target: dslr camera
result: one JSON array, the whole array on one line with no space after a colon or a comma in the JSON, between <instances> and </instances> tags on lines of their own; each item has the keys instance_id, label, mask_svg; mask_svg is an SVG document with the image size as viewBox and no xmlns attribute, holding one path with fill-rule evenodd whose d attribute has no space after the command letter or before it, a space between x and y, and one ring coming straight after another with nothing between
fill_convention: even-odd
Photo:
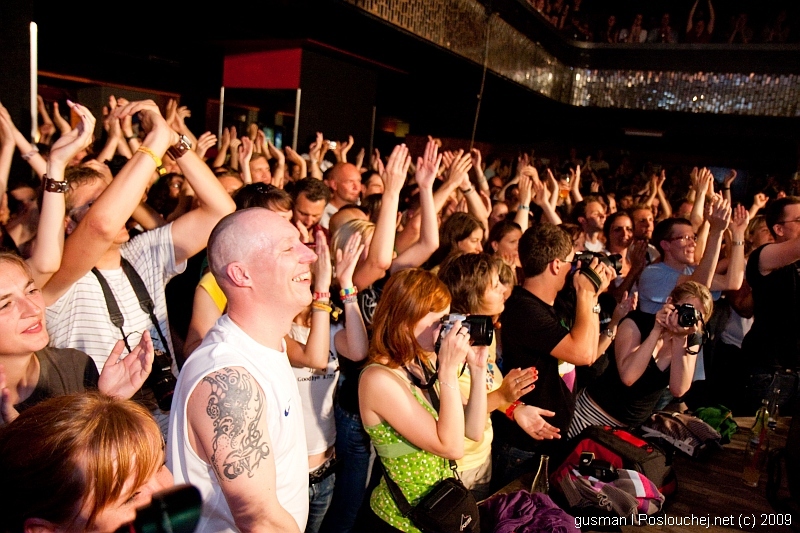
<instances>
[{"instance_id":1,"label":"dslr camera","mask_svg":"<svg viewBox=\"0 0 800 533\"><path fill-rule=\"evenodd\" d=\"M575 254L573 261L574 264L580 261L583 267L588 267L593 258L597 258L599 262L608 266L615 270L618 276L622 271L622 256L618 254L607 255L601 252L584 251Z\"/></svg>"},{"instance_id":2,"label":"dslr camera","mask_svg":"<svg viewBox=\"0 0 800 533\"><path fill-rule=\"evenodd\" d=\"M582 452L579 459L578 471L581 475L593 477L604 482L610 482L618 479L618 474L615 467L607 461L596 459L594 452Z\"/></svg>"},{"instance_id":3,"label":"dslr camera","mask_svg":"<svg viewBox=\"0 0 800 533\"><path fill-rule=\"evenodd\" d=\"M676 307L677 315L677 322L680 327L694 327L699 322L704 321L701 314L692 304L686 303L685 304L681 304Z\"/></svg>"},{"instance_id":4,"label":"dslr camera","mask_svg":"<svg viewBox=\"0 0 800 533\"><path fill-rule=\"evenodd\" d=\"M155 349L152 370L145 383L150 387L154 394L158 405L161 410L167 412L171 410L172 401L177 380L172 372L171 366L172 362L171 357L166 354L163 350Z\"/></svg>"},{"instance_id":5,"label":"dslr camera","mask_svg":"<svg viewBox=\"0 0 800 533\"><path fill-rule=\"evenodd\" d=\"M491 345L494 335L494 328L491 316L481 315L471 315L449 314L441 318L442 327L435 345L435 352L438 354L443 338L453 327L457 321L462 321L462 327L467 328L472 346L487 346Z\"/></svg>"}]
</instances>

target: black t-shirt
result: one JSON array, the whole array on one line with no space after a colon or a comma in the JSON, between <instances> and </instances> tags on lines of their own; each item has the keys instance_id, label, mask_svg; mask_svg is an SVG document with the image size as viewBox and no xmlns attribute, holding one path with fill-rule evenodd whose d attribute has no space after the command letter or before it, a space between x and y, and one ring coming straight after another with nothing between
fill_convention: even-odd
<instances>
[{"instance_id":1,"label":"black t-shirt","mask_svg":"<svg viewBox=\"0 0 800 533\"><path fill-rule=\"evenodd\" d=\"M784 368L800 368L800 352L798 348L798 336L800 329L798 310L798 287L800 287L800 261L775 270L764 276L759 272L758 264L764 245L750 255L746 269L746 278L752 289L754 304L754 321L741 346L752 369L771 369L778 366Z\"/></svg>"},{"instance_id":2,"label":"black t-shirt","mask_svg":"<svg viewBox=\"0 0 800 533\"><path fill-rule=\"evenodd\" d=\"M615 356L611 349L608 367L596 382L589 386L586 393L606 412L625 425L636 426L645 421L652 413L661 397L664 390L669 384L670 372L668 367L663 372L657 365L655 359L651 357L645 370L641 377L630 386L625 385L620 378ZM634 322L641 335L642 342L650 334L655 324L655 315L636 310L628 314L623 321L630 320Z\"/></svg>"},{"instance_id":3,"label":"black t-shirt","mask_svg":"<svg viewBox=\"0 0 800 533\"><path fill-rule=\"evenodd\" d=\"M560 429L565 436L574 411L574 397L558 373L558 360L550 354L569 332L566 326L558 317L554 308L520 286L515 286L501 317L502 327L500 332L503 349L503 365L506 372L514 368L536 367L540 375L533 390L521 398L524 403L553 411L557 414L547 421ZM547 441L534 440L505 416L492 417L496 421L495 438L516 448L529 451L543 450L549 445Z\"/></svg>"},{"instance_id":4,"label":"black t-shirt","mask_svg":"<svg viewBox=\"0 0 800 533\"><path fill-rule=\"evenodd\" d=\"M50 398L97 389L99 377L97 368L93 360L83 352L73 349L59 349L47 347L35 353L40 363L40 376L35 389L27 399L14 406L17 411L21 412Z\"/></svg>"}]
</instances>

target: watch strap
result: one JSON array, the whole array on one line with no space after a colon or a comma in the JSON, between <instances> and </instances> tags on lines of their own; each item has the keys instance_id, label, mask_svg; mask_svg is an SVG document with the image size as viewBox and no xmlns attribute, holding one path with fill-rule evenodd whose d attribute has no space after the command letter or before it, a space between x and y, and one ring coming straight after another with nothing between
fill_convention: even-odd
<instances>
[{"instance_id":1,"label":"watch strap","mask_svg":"<svg viewBox=\"0 0 800 533\"><path fill-rule=\"evenodd\" d=\"M181 135L178 142L174 145L170 146L167 150L168 154L174 159L176 160L182 157L186 153L192 149L192 145L188 137L184 135Z\"/></svg>"}]
</instances>

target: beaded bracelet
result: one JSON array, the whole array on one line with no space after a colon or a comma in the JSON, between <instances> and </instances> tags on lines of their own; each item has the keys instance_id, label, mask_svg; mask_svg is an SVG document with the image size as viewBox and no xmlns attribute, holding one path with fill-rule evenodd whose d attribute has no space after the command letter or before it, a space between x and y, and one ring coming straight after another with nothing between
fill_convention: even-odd
<instances>
[{"instance_id":1,"label":"beaded bracelet","mask_svg":"<svg viewBox=\"0 0 800 533\"><path fill-rule=\"evenodd\" d=\"M342 288L340 291L340 297L344 299L346 297L355 295L359 292L358 291L357 287L353 286L354 287L346 288Z\"/></svg>"},{"instance_id":2,"label":"beaded bracelet","mask_svg":"<svg viewBox=\"0 0 800 533\"><path fill-rule=\"evenodd\" d=\"M521 210L530 210L530 207L527 205L519 205L518 209Z\"/></svg>"},{"instance_id":3,"label":"beaded bracelet","mask_svg":"<svg viewBox=\"0 0 800 533\"><path fill-rule=\"evenodd\" d=\"M343 311L335 306L316 301L312 301L312 312L325 312L330 313L334 320L338 320L339 314Z\"/></svg>"},{"instance_id":4,"label":"beaded bracelet","mask_svg":"<svg viewBox=\"0 0 800 533\"><path fill-rule=\"evenodd\" d=\"M314 300L321 300L325 299L326 300L330 300L331 294L330 292L316 292L315 290L314 295Z\"/></svg>"},{"instance_id":5,"label":"beaded bracelet","mask_svg":"<svg viewBox=\"0 0 800 533\"><path fill-rule=\"evenodd\" d=\"M342 298L342 301L344 304L357 303L357 296L358 295L355 294L348 296Z\"/></svg>"}]
</instances>

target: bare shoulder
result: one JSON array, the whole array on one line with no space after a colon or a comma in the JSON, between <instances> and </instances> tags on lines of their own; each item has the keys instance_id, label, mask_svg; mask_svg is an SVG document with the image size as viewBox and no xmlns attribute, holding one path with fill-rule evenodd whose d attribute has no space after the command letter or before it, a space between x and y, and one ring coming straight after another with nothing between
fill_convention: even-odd
<instances>
[{"instance_id":1,"label":"bare shoulder","mask_svg":"<svg viewBox=\"0 0 800 533\"><path fill-rule=\"evenodd\" d=\"M189 424L198 442L197 451L215 470L220 481L237 479L242 476L252 477L270 453L271 445L267 431L265 395L253 376L243 367L225 367L203 377L191 394L187 413Z\"/></svg>"}]
</instances>

